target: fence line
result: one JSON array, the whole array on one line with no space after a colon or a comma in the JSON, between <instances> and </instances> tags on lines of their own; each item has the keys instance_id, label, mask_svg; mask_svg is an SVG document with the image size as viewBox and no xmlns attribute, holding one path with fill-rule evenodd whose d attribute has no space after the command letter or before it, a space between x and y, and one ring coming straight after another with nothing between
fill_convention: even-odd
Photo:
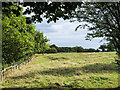
<instances>
[{"instance_id":1,"label":"fence line","mask_svg":"<svg viewBox=\"0 0 120 90\"><path fill-rule=\"evenodd\" d=\"M27 63L31 63L30 62L34 56L36 54L32 55L29 59L22 63L21 64L8 67L3 70L2 71L2 80L6 78L9 74L10 73L14 71L22 68L23 66L29 64Z\"/></svg>"}]
</instances>

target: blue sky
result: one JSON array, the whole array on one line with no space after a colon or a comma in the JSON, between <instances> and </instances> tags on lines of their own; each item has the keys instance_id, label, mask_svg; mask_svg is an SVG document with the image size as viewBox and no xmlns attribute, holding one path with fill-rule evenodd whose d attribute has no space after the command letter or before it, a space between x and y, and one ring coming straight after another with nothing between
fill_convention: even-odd
<instances>
[{"instance_id":1,"label":"blue sky","mask_svg":"<svg viewBox=\"0 0 120 90\"><path fill-rule=\"evenodd\" d=\"M93 48L97 49L100 45L104 43L105 41L103 42L101 42L99 41L103 39L101 38L95 38L91 41L87 40L85 40L85 36L87 35L88 30L86 29L78 29L76 32L75 29L80 23L78 22L73 22L71 23L67 20L65 20L61 19L56 22L57 23L52 22L48 24L46 20L44 19L45 20L41 23L39 23L35 24L36 28L36 30L40 30L39 31L44 33L44 36L46 36L51 40L47 43L52 44L54 44L60 47L67 47L82 46L84 48Z\"/></svg>"},{"instance_id":2,"label":"blue sky","mask_svg":"<svg viewBox=\"0 0 120 90\"><path fill-rule=\"evenodd\" d=\"M39 31L44 33L44 36L47 36L50 41L47 43L52 44L54 44L60 47L69 47L82 46L84 48L93 48L97 49L98 47L104 43L106 43L106 41L99 42L102 40L102 38L95 38L91 40L93 41L85 40L85 36L87 35L88 30L86 29L78 29L75 33L75 28L79 25L81 24L78 22L70 23L69 20L65 20L61 19L56 22L57 23L52 22L48 24L45 18L42 23L37 23L35 24L36 28L36 30L40 30ZM23 15L29 17L32 15L34 15L34 13L31 13L31 15ZM23 10L24 11L27 7L24 7Z\"/></svg>"}]
</instances>

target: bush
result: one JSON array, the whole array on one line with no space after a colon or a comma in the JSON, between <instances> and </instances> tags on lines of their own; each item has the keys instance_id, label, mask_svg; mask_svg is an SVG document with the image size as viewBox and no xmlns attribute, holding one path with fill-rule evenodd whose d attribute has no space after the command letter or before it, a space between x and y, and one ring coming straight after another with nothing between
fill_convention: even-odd
<instances>
[{"instance_id":1,"label":"bush","mask_svg":"<svg viewBox=\"0 0 120 90\"><path fill-rule=\"evenodd\" d=\"M51 48L47 50L46 49L46 53L57 53L57 49L55 48Z\"/></svg>"}]
</instances>

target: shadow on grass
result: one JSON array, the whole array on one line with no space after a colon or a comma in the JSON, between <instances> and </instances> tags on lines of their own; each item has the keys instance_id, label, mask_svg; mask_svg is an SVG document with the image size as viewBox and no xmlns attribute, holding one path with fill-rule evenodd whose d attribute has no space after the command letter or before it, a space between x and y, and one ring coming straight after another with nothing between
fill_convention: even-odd
<instances>
[{"instance_id":1,"label":"shadow on grass","mask_svg":"<svg viewBox=\"0 0 120 90\"><path fill-rule=\"evenodd\" d=\"M106 88L108 89L104 88L86 88L88 89L84 88L73 88L69 89L61 88L51 87L49 88L2 88L2 90L17 90L15 89L20 90L119 90L120 88L120 87L114 88Z\"/></svg>"},{"instance_id":2,"label":"shadow on grass","mask_svg":"<svg viewBox=\"0 0 120 90\"><path fill-rule=\"evenodd\" d=\"M53 60L69 60L69 58L65 57L52 56L47 56L48 59Z\"/></svg>"},{"instance_id":3,"label":"shadow on grass","mask_svg":"<svg viewBox=\"0 0 120 90\"><path fill-rule=\"evenodd\" d=\"M33 71L28 73L24 75L11 77L13 79L20 79L24 78L35 77L35 75L46 75L61 76L65 76L66 77L76 75L82 75L84 73L110 73L117 72L118 74L117 66L114 64L110 64L98 63L94 63L96 64L92 64L81 67L66 67L58 68L50 69L43 71Z\"/></svg>"},{"instance_id":4,"label":"shadow on grass","mask_svg":"<svg viewBox=\"0 0 120 90\"><path fill-rule=\"evenodd\" d=\"M120 87L114 88L86 88L88 89L84 88L73 88L69 89L61 88L51 87L49 88L2 88L2 90L17 90L15 89L20 90L120 90Z\"/></svg>"}]
</instances>

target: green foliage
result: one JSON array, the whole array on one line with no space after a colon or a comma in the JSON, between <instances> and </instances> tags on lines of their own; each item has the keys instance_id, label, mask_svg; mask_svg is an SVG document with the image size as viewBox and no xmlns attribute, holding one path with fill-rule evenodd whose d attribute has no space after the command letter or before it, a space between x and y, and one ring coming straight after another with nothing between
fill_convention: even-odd
<instances>
[{"instance_id":1,"label":"green foliage","mask_svg":"<svg viewBox=\"0 0 120 90\"><path fill-rule=\"evenodd\" d=\"M55 48L51 48L47 50L46 49L45 53L57 53L57 49Z\"/></svg>"},{"instance_id":2,"label":"green foliage","mask_svg":"<svg viewBox=\"0 0 120 90\"><path fill-rule=\"evenodd\" d=\"M23 14L21 13L23 9L23 8L18 5L17 3L11 2L2 2L2 15L4 16L5 15L9 17L11 17L12 14L16 14L14 15L19 16Z\"/></svg>"},{"instance_id":3,"label":"green foliage","mask_svg":"<svg viewBox=\"0 0 120 90\"><path fill-rule=\"evenodd\" d=\"M105 45L100 45L99 49L101 49L104 53L106 50L107 46Z\"/></svg>"},{"instance_id":4,"label":"green foliage","mask_svg":"<svg viewBox=\"0 0 120 90\"><path fill-rule=\"evenodd\" d=\"M56 48L58 47L54 44L50 45L50 48Z\"/></svg>"},{"instance_id":5,"label":"green foliage","mask_svg":"<svg viewBox=\"0 0 120 90\"><path fill-rule=\"evenodd\" d=\"M98 48L97 50L92 48L86 49L84 49L84 48L80 46L72 47L58 47L54 44L49 46L52 48L54 48L58 51L56 52L99 52ZM52 50L49 50L49 54L50 52Z\"/></svg>"},{"instance_id":6,"label":"green foliage","mask_svg":"<svg viewBox=\"0 0 120 90\"><path fill-rule=\"evenodd\" d=\"M2 55L3 59L2 64L3 62L3 68L5 68L5 66L9 66L9 64L15 64L16 62L20 63L26 60L35 53L42 52L47 48L47 44L46 44L48 40L47 38L43 36L43 33L39 33L41 32L35 30L35 26L32 24L27 24L26 21L26 17L24 16L22 16L22 12L21 11L20 6L15 3L3 3L3 9L2 7L3 12L2 21L2 49L3 53ZM18 10L19 7L19 11L17 12L20 12L18 16L18 13L14 13L14 9L17 10ZM10 14L6 13L6 10L10 11ZM11 6L6 6L9 5Z\"/></svg>"},{"instance_id":7,"label":"green foliage","mask_svg":"<svg viewBox=\"0 0 120 90\"><path fill-rule=\"evenodd\" d=\"M80 46L81 47L77 47L79 46L75 47L76 51L79 52L83 52L85 50Z\"/></svg>"},{"instance_id":8,"label":"green foliage","mask_svg":"<svg viewBox=\"0 0 120 90\"><path fill-rule=\"evenodd\" d=\"M107 44L100 45L99 50L100 48L103 52L106 51L115 51L115 48L113 44L109 43Z\"/></svg>"},{"instance_id":9,"label":"green foliage","mask_svg":"<svg viewBox=\"0 0 120 90\"><path fill-rule=\"evenodd\" d=\"M70 15L72 18L72 13L75 12L76 7L77 9L78 3L79 2L73 2L75 3L71 2L53 2L49 4L46 2L24 2L23 5L23 7L25 7L29 6L31 8L27 8L23 14L28 14L35 13L35 15L32 15L29 19L33 22L42 22L43 20L42 16L43 16L48 19L47 22L50 23L52 21L57 22L55 21L59 20L59 18L63 18L64 20L69 19L70 19ZM80 1L79 6L81 6L82 1L81 3Z\"/></svg>"},{"instance_id":10,"label":"green foliage","mask_svg":"<svg viewBox=\"0 0 120 90\"><path fill-rule=\"evenodd\" d=\"M120 47L120 23L119 19L120 21L119 15L120 11L119 7L120 9L120 2L103 2L105 3L97 2L85 2L76 12L74 16L76 16L73 18L75 18L80 22L85 21L83 22L87 22L89 23L84 25L84 26L88 26L90 32L87 35L86 39L92 40L90 39L97 37L102 37L106 40L112 42L112 46L113 44L117 52L119 58L120 52L119 53ZM104 52L104 48L106 48L107 47L105 45L102 45L104 46L99 47L103 49ZM88 24L91 23L92 25L92 26ZM107 48L111 49L109 48L111 47L108 47ZM80 25L77 27L78 28Z\"/></svg>"},{"instance_id":11,"label":"green foliage","mask_svg":"<svg viewBox=\"0 0 120 90\"><path fill-rule=\"evenodd\" d=\"M3 29L2 33L3 51L3 57L7 62L9 64L14 61L16 61L22 59L23 61L23 55L24 57L24 58L28 59L28 57L34 53L33 47L34 49L34 42L33 44L34 38L33 36L32 38L32 34L27 31L27 27L30 27L28 26L27 25L25 19L25 17L17 17L14 15L13 15L9 18L5 16L6 17L4 17L2 25Z\"/></svg>"}]
</instances>

